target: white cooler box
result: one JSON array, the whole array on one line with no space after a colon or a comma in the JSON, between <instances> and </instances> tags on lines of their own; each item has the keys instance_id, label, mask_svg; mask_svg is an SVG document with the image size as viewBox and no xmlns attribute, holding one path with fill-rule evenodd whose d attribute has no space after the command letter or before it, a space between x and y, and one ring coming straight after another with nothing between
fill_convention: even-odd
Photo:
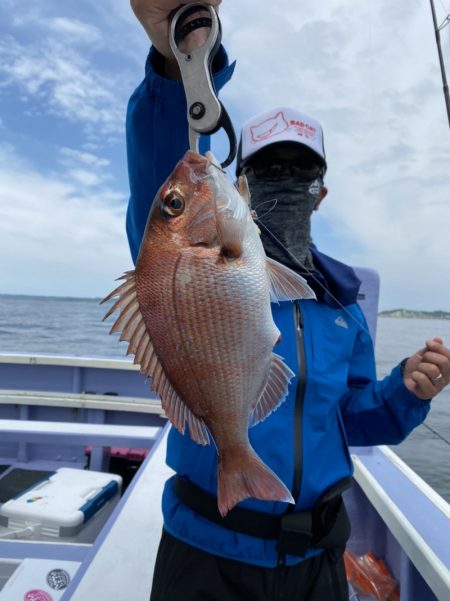
<instances>
[{"instance_id":1,"label":"white cooler box","mask_svg":"<svg viewBox=\"0 0 450 601\"><path fill-rule=\"evenodd\" d=\"M5 528L11 532L11 538L37 540L64 539L73 542L92 542L111 513L120 498L122 479L119 475L69 468L60 468L54 474L3 504L0 508L0 523L3 533L2 538L6 538Z\"/></svg>"}]
</instances>

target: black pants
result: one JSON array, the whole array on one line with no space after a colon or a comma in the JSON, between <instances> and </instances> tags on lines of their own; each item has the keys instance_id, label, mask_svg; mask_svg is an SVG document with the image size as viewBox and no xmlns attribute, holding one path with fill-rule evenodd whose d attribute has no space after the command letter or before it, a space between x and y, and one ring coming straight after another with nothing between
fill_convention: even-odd
<instances>
[{"instance_id":1,"label":"black pants","mask_svg":"<svg viewBox=\"0 0 450 601\"><path fill-rule=\"evenodd\" d=\"M152 591L150 601L349 601L348 588L342 554L337 558L333 553L327 552L290 567L264 568L212 555L184 543L163 531L156 561Z\"/></svg>"}]
</instances>

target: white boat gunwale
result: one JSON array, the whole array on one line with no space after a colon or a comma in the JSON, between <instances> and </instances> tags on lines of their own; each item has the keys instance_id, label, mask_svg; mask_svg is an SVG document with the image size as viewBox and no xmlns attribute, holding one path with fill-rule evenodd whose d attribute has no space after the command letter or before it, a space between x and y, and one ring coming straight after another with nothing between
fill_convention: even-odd
<instances>
[{"instance_id":1,"label":"white boat gunwale","mask_svg":"<svg viewBox=\"0 0 450 601\"><path fill-rule=\"evenodd\" d=\"M49 421L0 419L0 430L3 442L23 442L48 442L64 439L71 443L82 444L87 444L91 442L99 446L108 446L112 444L126 446L132 446L152 447L160 428L155 426L123 425L59 422Z\"/></svg>"},{"instance_id":2,"label":"white boat gunwale","mask_svg":"<svg viewBox=\"0 0 450 601\"><path fill-rule=\"evenodd\" d=\"M61 407L85 409L98 409L108 411L124 411L142 413L151 413L166 417L161 407L161 403L159 399L151 397L146 398L142 397L103 395L92 394L83 392L78 393L56 392L45 392L37 390L13 390L4 389L0 391L0 404L31 405L38 406Z\"/></svg>"},{"instance_id":3,"label":"white boat gunwale","mask_svg":"<svg viewBox=\"0 0 450 601\"><path fill-rule=\"evenodd\" d=\"M83 367L108 369L117 370L115 369L134 371L139 371L139 366L134 364L132 360L95 357L79 357L60 355L62 356L40 354L0 353L0 363L26 364L33 365L42 365L68 367Z\"/></svg>"}]
</instances>

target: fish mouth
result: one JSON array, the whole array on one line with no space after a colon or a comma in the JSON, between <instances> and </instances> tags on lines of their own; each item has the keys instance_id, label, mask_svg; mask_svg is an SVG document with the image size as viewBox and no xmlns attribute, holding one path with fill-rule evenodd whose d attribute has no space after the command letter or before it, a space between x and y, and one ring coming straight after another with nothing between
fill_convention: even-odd
<instances>
[{"instance_id":1,"label":"fish mouth","mask_svg":"<svg viewBox=\"0 0 450 601\"><path fill-rule=\"evenodd\" d=\"M193 151L188 150L182 160L182 163L185 169L189 170L190 174L190 180L194 183L206 180L213 193L213 198L206 209L202 205L195 213L192 220L187 229L190 230L196 227L202 223L210 220L216 217L217 208L215 198L214 171L217 169L223 170L211 152L207 152L205 157Z\"/></svg>"},{"instance_id":2,"label":"fish mouth","mask_svg":"<svg viewBox=\"0 0 450 601\"><path fill-rule=\"evenodd\" d=\"M205 179L206 177L213 176L215 171L219 171L226 176L226 171L224 170L211 151L206 152L205 156L199 154L189 149L185 154L181 162L188 168L191 170L197 179Z\"/></svg>"},{"instance_id":3,"label":"fish mouth","mask_svg":"<svg viewBox=\"0 0 450 601\"><path fill-rule=\"evenodd\" d=\"M181 162L182 167L190 172L190 180L194 183L199 180L203 180L207 175L208 169L210 164L210 160L208 158L193 151L189 150L186 153Z\"/></svg>"}]
</instances>

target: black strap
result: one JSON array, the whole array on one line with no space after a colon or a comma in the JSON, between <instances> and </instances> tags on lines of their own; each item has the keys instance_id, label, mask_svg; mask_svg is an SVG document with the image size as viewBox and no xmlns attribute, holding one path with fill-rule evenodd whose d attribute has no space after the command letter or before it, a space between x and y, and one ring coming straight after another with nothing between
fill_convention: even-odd
<instances>
[{"instance_id":1,"label":"black strap","mask_svg":"<svg viewBox=\"0 0 450 601\"><path fill-rule=\"evenodd\" d=\"M174 38L177 45L193 31L199 28L211 27L212 23L212 19L210 17L200 16L186 23L187 18L196 13L204 11L208 12L207 8L197 3L186 9L177 23L174 34ZM172 16L176 13L178 9L173 11Z\"/></svg>"},{"instance_id":2,"label":"black strap","mask_svg":"<svg viewBox=\"0 0 450 601\"><path fill-rule=\"evenodd\" d=\"M175 41L177 45L186 37L192 32L199 28L211 27L212 23L212 19L208 17L199 17L187 23L182 25L176 29L175 34ZM191 12L186 11L183 16L185 19ZM195 12L199 9L196 7Z\"/></svg>"},{"instance_id":3,"label":"black strap","mask_svg":"<svg viewBox=\"0 0 450 601\"><path fill-rule=\"evenodd\" d=\"M276 540L280 531L281 519L281 515L275 515L254 511L240 507L233 507L224 518L218 511L217 502L217 497L205 491L189 480L176 475L173 479L173 490L180 500L188 507L203 517L225 528L255 537L260 538Z\"/></svg>"},{"instance_id":4,"label":"black strap","mask_svg":"<svg viewBox=\"0 0 450 601\"><path fill-rule=\"evenodd\" d=\"M343 545L348 540L350 533L350 524L341 493L351 485L351 478L345 478L325 492L312 511L293 512L277 515L255 511L235 506L223 519L218 510L216 496L205 491L187 479L177 475L172 479L174 492L185 505L203 517L220 526L253 537L277 541L277 550L281 553L288 553L304 557L309 547L332 548Z\"/></svg>"}]
</instances>

